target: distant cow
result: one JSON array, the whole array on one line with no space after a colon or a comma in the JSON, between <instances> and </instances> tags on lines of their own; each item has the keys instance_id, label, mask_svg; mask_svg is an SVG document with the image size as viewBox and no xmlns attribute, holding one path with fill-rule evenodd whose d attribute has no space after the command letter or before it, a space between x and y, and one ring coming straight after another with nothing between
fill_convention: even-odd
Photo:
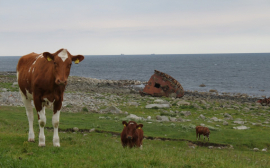
<instances>
[{"instance_id":1,"label":"distant cow","mask_svg":"<svg viewBox=\"0 0 270 168\"><path fill-rule=\"evenodd\" d=\"M197 126L196 129L196 137L198 141L198 136L199 134L199 138L200 140L200 135L203 134L204 135L204 139L205 141L205 136L207 136L208 137L208 141L209 141L209 136L210 132L208 128L206 127L201 126Z\"/></svg>"},{"instance_id":2,"label":"distant cow","mask_svg":"<svg viewBox=\"0 0 270 168\"><path fill-rule=\"evenodd\" d=\"M134 147L140 147L142 150L143 133L143 129L142 131L143 124L139 124L139 125L134 121L129 121L128 123L125 121L122 122L122 123L124 126L123 130L121 134L121 142L123 147L127 147L127 146L131 148Z\"/></svg>"},{"instance_id":3,"label":"distant cow","mask_svg":"<svg viewBox=\"0 0 270 168\"><path fill-rule=\"evenodd\" d=\"M28 141L33 142L35 138L33 126L33 122L34 118L33 113L33 109L31 105L31 100L33 100L36 110L38 114L38 121L40 130L39 133L39 146L45 146L45 140L44 129L46 122L45 107L53 105L53 111L52 124L54 129L53 142L54 146L60 147L60 142L59 138L58 131L60 112L62 106L63 96L64 91L67 84L67 80L70 73L70 69L73 61L77 63L81 62L85 57L81 55L74 56L69 53L66 49L61 49L56 52L52 54L48 52L44 52L41 54L31 53L20 58L18 62L17 69L17 77L20 91L23 103L24 103L29 124L29 130Z\"/></svg>"}]
</instances>

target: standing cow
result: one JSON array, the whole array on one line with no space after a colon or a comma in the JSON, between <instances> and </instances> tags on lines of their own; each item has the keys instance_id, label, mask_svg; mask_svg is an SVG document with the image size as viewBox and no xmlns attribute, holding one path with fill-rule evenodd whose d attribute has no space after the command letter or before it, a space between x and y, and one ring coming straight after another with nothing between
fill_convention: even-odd
<instances>
[{"instance_id":1,"label":"standing cow","mask_svg":"<svg viewBox=\"0 0 270 168\"><path fill-rule=\"evenodd\" d=\"M123 147L127 147L127 146L131 148L134 147L140 147L142 150L143 133L143 129L142 131L143 124L138 124L134 121L129 121L128 123L125 121L122 122L122 123L124 126L123 130L121 134L121 142Z\"/></svg>"},{"instance_id":2,"label":"standing cow","mask_svg":"<svg viewBox=\"0 0 270 168\"><path fill-rule=\"evenodd\" d=\"M199 138L200 140L200 135L203 134L204 135L204 139L205 141L205 136L207 136L208 137L208 141L209 141L209 136L210 132L208 128L206 127L201 126L197 126L196 129L196 137L198 141L198 136L199 134Z\"/></svg>"},{"instance_id":3,"label":"standing cow","mask_svg":"<svg viewBox=\"0 0 270 168\"><path fill-rule=\"evenodd\" d=\"M20 58L17 67L17 77L21 95L23 103L24 103L29 124L29 130L28 141L34 142L35 137L33 127L33 122L34 118L33 113L33 109L31 105L31 100L33 100L35 108L38 114L38 119L40 131L39 132L39 146L45 146L45 140L44 129L46 122L45 107L53 105L53 111L52 124L54 129L53 142L54 146L60 147L60 143L58 133L59 120L61 107L62 107L63 95L65 88L67 84L67 80L70 73L70 69L73 61L77 63L81 62L85 57L81 55L72 56L66 49L61 49L56 52L52 54L48 52L45 52L41 54L31 53Z\"/></svg>"}]
</instances>

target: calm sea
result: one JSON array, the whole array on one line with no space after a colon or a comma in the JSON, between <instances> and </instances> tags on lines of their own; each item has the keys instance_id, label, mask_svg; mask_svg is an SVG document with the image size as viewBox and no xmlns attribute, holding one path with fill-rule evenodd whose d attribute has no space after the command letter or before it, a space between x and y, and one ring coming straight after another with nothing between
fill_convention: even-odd
<instances>
[{"instance_id":1,"label":"calm sea","mask_svg":"<svg viewBox=\"0 0 270 168\"><path fill-rule=\"evenodd\" d=\"M244 93L251 95L259 96L264 95L268 97L270 96L270 75L269 71L270 59L270 53L254 53L250 54L190 54L168 55L126 55L86 56L84 61L77 65L73 63L71 73L72 76L81 76L101 79L126 80L126 79L131 80L148 81L151 76L154 72L154 70L158 70L168 74L180 82L184 89L187 90L209 91L211 89L215 89L219 92ZM0 57L0 71L16 71L16 65L19 57ZM200 87L200 85L205 83L206 87Z\"/></svg>"}]
</instances>

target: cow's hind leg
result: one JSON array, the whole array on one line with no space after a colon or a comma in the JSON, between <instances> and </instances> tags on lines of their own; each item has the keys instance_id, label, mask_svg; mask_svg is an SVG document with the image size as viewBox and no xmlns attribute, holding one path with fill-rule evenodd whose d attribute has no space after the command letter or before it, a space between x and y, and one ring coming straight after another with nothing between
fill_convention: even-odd
<instances>
[{"instance_id":1,"label":"cow's hind leg","mask_svg":"<svg viewBox=\"0 0 270 168\"><path fill-rule=\"evenodd\" d=\"M29 124L29 128L28 141L30 142L34 142L35 140L35 138L33 126L34 117L33 112L33 108L31 104L31 100L30 99L26 99L25 95L21 92L22 101L23 101L26 111L26 116L27 114Z\"/></svg>"}]
</instances>

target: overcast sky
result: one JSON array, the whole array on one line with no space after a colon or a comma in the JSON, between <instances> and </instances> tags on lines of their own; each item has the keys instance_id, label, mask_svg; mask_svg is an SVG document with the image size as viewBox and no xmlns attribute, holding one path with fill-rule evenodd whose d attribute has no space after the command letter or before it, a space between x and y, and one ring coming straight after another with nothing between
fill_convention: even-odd
<instances>
[{"instance_id":1,"label":"overcast sky","mask_svg":"<svg viewBox=\"0 0 270 168\"><path fill-rule=\"evenodd\" d=\"M243 53L270 52L270 0L22 0L0 0L0 56L19 56L34 52L40 53L47 51L52 53L61 48L67 48L71 54L98 55L137 54L179 54L202 53Z\"/></svg>"}]
</instances>

